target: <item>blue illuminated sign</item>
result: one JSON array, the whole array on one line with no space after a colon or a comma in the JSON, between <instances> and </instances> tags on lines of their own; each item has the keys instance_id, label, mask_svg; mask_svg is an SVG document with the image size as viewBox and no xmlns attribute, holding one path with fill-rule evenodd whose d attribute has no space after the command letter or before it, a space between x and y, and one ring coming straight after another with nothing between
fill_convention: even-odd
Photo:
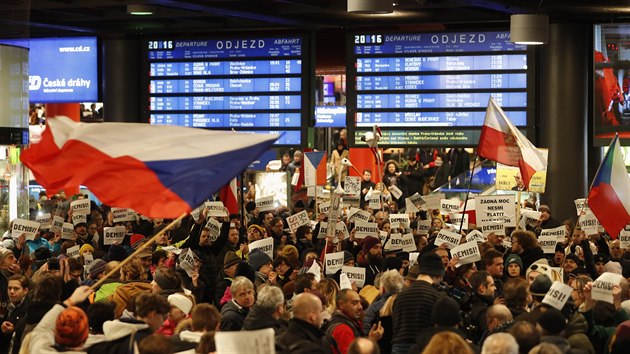
<instances>
[{"instance_id":1,"label":"blue illuminated sign","mask_svg":"<svg viewBox=\"0 0 630 354\"><path fill-rule=\"evenodd\" d=\"M325 128L346 127L346 106L316 106L315 109L315 128Z\"/></svg>"},{"instance_id":2,"label":"blue illuminated sign","mask_svg":"<svg viewBox=\"0 0 630 354\"><path fill-rule=\"evenodd\" d=\"M46 38L10 41L1 41L3 43L31 48L29 54L29 101L35 103L76 102L91 102L98 101L98 71L97 56L98 50L96 37L74 37L70 38Z\"/></svg>"}]
</instances>

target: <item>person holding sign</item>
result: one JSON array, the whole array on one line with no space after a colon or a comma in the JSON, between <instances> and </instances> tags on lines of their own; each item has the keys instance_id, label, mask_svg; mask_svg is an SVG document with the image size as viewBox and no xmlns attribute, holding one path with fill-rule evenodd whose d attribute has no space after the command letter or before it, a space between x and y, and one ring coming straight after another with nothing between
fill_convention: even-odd
<instances>
[{"instance_id":1,"label":"person holding sign","mask_svg":"<svg viewBox=\"0 0 630 354\"><path fill-rule=\"evenodd\" d=\"M392 200L396 201L399 208L402 208L406 205L404 204L406 195L405 193L406 189L405 184L406 177L402 173L397 162L393 160L390 160L385 163L385 171L382 180L382 182L386 188L392 187L396 187L402 191L403 193L398 199L392 195Z\"/></svg>"},{"instance_id":2,"label":"person holding sign","mask_svg":"<svg viewBox=\"0 0 630 354\"><path fill-rule=\"evenodd\" d=\"M371 181L372 174L371 170L367 169L363 170L361 185L360 207L362 210L365 209L366 200L365 199L366 196L370 190L375 188L376 184L375 183Z\"/></svg>"}]
</instances>

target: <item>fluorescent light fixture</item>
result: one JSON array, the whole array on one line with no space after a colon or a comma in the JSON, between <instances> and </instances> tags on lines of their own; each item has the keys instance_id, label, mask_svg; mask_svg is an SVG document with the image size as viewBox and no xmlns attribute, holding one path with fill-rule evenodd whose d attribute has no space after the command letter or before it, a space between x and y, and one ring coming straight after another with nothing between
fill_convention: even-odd
<instances>
[{"instance_id":1,"label":"fluorescent light fixture","mask_svg":"<svg viewBox=\"0 0 630 354\"><path fill-rule=\"evenodd\" d=\"M156 13L156 8L152 6L140 4L128 4L127 7L127 13L131 15L140 16L148 16L152 15Z\"/></svg>"},{"instance_id":2,"label":"fluorescent light fixture","mask_svg":"<svg viewBox=\"0 0 630 354\"><path fill-rule=\"evenodd\" d=\"M347 12L351 13L364 14L385 14L393 12L393 0L347 0Z\"/></svg>"},{"instance_id":3,"label":"fluorescent light fixture","mask_svg":"<svg viewBox=\"0 0 630 354\"><path fill-rule=\"evenodd\" d=\"M529 45L540 45L548 43L548 32L549 24L547 15L521 14L516 15L511 15L510 22L510 40L516 44Z\"/></svg>"}]
</instances>

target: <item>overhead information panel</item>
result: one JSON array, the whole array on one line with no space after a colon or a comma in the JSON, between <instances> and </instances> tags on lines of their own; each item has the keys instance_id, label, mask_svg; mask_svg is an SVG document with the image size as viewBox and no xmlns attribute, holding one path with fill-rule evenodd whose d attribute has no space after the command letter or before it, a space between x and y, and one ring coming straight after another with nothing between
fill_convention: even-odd
<instances>
[{"instance_id":1,"label":"overhead information panel","mask_svg":"<svg viewBox=\"0 0 630 354\"><path fill-rule=\"evenodd\" d=\"M350 39L353 52L349 62L348 124L360 132L377 124L385 129L392 129L387 145L439 144L447 146L471 146L477 143L479 129L483 124L488 101L491 96L503 108L510 119L519 127L526 127L528 123L528 108L532 99L529 87L531 68L528 64L529 57L525 46L512 44L509 39L509 31L469 32L402 34L368 33L352 35ZM357 137L356 143L361 144Z\"/></svg>"},{"instance_id":2,"label":"overhead information panel","mask_svg":"<svg viewBox=\"0 0 630 354\"><path fill-rule=\"evenodd\" d=\"M152 124L185 126L218 129L246 129L250 131L277 131L287 134L276 143L283 145L300 145L302 138L302 122L309 108L308 87L309 70L304 61L308 50L303 36L278 36L280 37L171 40L158 39L146 41L148 81L148 118Z\"/></svg>"}]
</instances>

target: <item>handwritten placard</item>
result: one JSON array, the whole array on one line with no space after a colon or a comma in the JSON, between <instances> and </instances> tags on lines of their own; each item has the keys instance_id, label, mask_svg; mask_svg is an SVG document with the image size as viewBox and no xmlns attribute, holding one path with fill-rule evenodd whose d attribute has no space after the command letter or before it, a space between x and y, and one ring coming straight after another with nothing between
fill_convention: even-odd
<instances>
[{"instance_id":1,"label":"handwritten placard","mask_svg":"<svg viewBox=\"0 0 630 354\"><path fill-rule=\"evenodd\" d=\"M70 240L74 239L74 225L71 223L66 223L64 222L62 227L61 234L61 239L66 239Z\"/></svg>"},{"instance_id":2,"label":"handwritten placard","mask_svg":"<svg viewBox=\"0 0 630 354\"><path fill-rule=\"evenodd\" d=\"M341 252L327 253L325 256L325 268L326 274L334 274L342 268L344 264L343 259L344 261L344 253L342 250Z\"/></svg>"},{"instance_id":3,"label":"handwritten placard","mask_svg":"<svg viewBox=\"0 0 630 354\"><path fill-rule=\"evenodd\" d=\"M359 195L361 190L360 186L361 184L361 179L360 177L350 176L346 176L344 182L344 192L345 194L354 195Z\"/></svg>"},{"instance_id":4,"label":"handwritten placard","mask_svg":"<svg viewBox=\"0 0 630 354\"><path fill-rule=\"evenodd\" d=\"M462 235L454 232L448 231L443 229L439 231L439 232L434 243L436 246L440 246L445 243L449 249L452 249L459 245Z\"/></svg>"},{"instance_id":5,"label":"handwritten placard","mask_svg":"<svg viewBox=\"0 0 630 354\"><path fill-rule=\"evenodd\" d=\"M40 228L43 229L50 229L50 228L52 224L52 218L51 213L43 213L45 214L40 214L36 215L36 222L40 223Z\"/></svg>"},{"instance_id":6,"label":"handwritten placard","mask_svg":"<svg viewBox=\"0 0 630 354\"><path fill-rule=\"evenodd\" d=\"M116 226L114 227L108 227L104 228L104 237L103 241L104 245L120 244L124 238L127 229L123 226Z\"/></svg>"},{"instance_id":7,"label":"handwritten placard","mask_svg":"<svg viewBox=\"0 0 630 354\"><path fill-rule=\"evenodd\" d=\"M255 241L249 244L249 248L250 252L257 248L264 252L272 259L274 259L274 242L273 238L269 237L270 238L266 238L259 240Z\"/></svg>"},{"instance_id":8,"label":"handwritten placard","mask_svg":"<svg viewBox=\"0 0 630 354\"><path fill-rule=\"evenodd\" d=\"M295 233L299 227L305 225L309 225L309 220L308 215L306 210L304 210L300 212L287 217L287 221L289 228L292 233Z\"/></svg>"},{"instance_id":9,"label":"handwritten placard","mask_svg":"<svg viewBox=\"0 0 630 354\"><path fill-rule=\"evenodd\" d=\"M573 289L572 287L563 283L559 281L554 281L554 282L545 296L542 301L542 303L549 305L561 311L570 297L572 293Z\"/></svg>"},{"instance_id":10,"label":"handwritten placard","mask_svg":"<svg viewBox=\"0 0 630 354\"><path fill-rule=\"evenodd\" d=\"M91 203L89 199L79 199L81 200L76 200L72 202L71 202L70 206L73 215L78 215L80 214L85 215L89 215L90 213L90 207Z\"/></svg>"},{"instance_id":11,"label":"handwritten placard","mask_svg":"<svg viewBox=\"0 0 630 354\"><path fill-rule=\"evenodd\" d=\"M208 201L204 203L204 205L207 210L207 215L209 216L222 217L227 217L228 215L227 209L225 207L222 201Z\"/></svg>"},{"instance_id":12,"label":"handwritten placard","mask_svg":"<svg viewBox=\"0 0 630 354\"><path fill-rule=\"evenodd\" d=\"M365 268L361 267L355 267L343 266L342 268L342 272L346 274L347 274L348 278L350 281L355 283L358 288L362 288L364 286L365 282Z\"/></svg>"},{"instance_id":13,"label":"handwritten placard","mask_svg":"<svg viewBox=\"0 0 630 354\"><path fill-rule=\"evenodd\" d=\"M13 225L11 231L13 237L18 237L24 233L26 240L34 240L37 233L40 227L40 223L35 221L28 220L22 219L13 219Z\"/></svg>"},{"instance_id":14,"label":"handwritten placard","mask_svg":"<svg viewBox=\"0 0 630 354\"><path fill-rule=\"evenodd\" d=\"M371 223L360 221L356 221L355 224L355 237L359 239L366 238L364 237L371 236L376 237L379 233L378 225L375 223Z\"/></svg>"},{"instance_id":15,"label":"handwritten placard","mask_svg":"<svg viewBox=\"0 0 630 354\"><path fill-rule=\"evenodd\" d=\"M480 251L476 242L467 242L462 244L451 249L451 257L457 257L459 260L458 264L459 266L480 261L481 259L481 255Z\"/></svg>"},{"instance_id":16,"label":"handwritten placard","mask_svg":"<svg viewBox=\"0 0 630 354\"><path fill-rule=\"evenodd\" d=\"M275 210L274 200L274 196L268 196L266 197L257 198L255 202L256 203L256 207L261 211Z\"/></svg>"},{"instance_id":17,"label":"handwritten placard","mask_svg":"<svg viewBox=\"0 0 630 354\"><path fill-rule=\"evenodd\" d=\"M612 291L614 286L619 285L623 275L607 272L605 272L594 281L592 285L591 296L593 300L604 301L613 304L613 296Z\"/></svg>"}]
</instances>

